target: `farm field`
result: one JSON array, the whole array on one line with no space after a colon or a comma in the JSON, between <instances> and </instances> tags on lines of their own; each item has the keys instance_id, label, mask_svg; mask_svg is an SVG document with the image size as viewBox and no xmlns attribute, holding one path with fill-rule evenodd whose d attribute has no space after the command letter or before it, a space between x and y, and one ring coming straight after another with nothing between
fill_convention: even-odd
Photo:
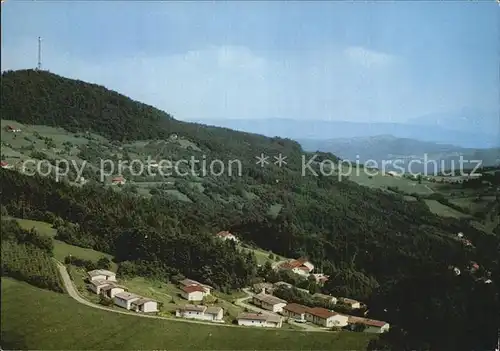
<instances>
[{"instance_id":1,"label":"farm field","mask_svg":"<svg viewBox=\"0 0 500 351\"><path fill-rule=\"evenodd\" d=\"M389 187L397 187L401 190L407 193L415 193L425 195L433 194L433 190L424 182L421 184L403 177L395 177L387 175L382 175L380 169L379 171L371 170L366 170L362 168L356 169L353 165L353 168L349 175L349 180L353 181L361 185L373 188L387 189ZM342 173L346 174L349 173L349 169L345 166ZM374 174L373 176L369 175L370 173Z\"/></svg>"},{"instance_id":2,"label":"farm field","mask_svg":"<svg viewBox=\"0 0 500 351\"><path fill-rule=\"evenodd\" d=\"M337 332L313 334L297 331L275 330L260 330L241 327L237 328L184 323L122 315L95 309L79 304L69 296L44 290L7 278L2 278L1 332L2 346L6 349L76 350L153 349L199 350L203 349L224 350L274 350L278 349L299 350L309 349L334 350L365 350L369 340L377 336L362 333Z\"/></svg>"},{"instance_id":3,"label":"farm field","mask_svg":"<svg viewBox=\"0 0 500 351\"><path fill-rule=\"evenodd\" d=\"M425 202L433 213L439 216L446 217L462 218L466 218L471 217L468 215L463 213L449 207L440 203L436 200L432 200L426 199Z\"/></svg>"}]
</instances>

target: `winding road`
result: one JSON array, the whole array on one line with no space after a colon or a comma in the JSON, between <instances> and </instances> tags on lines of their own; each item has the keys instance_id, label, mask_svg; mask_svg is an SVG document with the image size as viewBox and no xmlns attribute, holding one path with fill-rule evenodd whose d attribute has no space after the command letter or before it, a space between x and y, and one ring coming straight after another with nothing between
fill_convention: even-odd
<instances>
[{"instance_id":1,"label":"winding road","mask_svg":"<svg viewBox=\"0 0 500 351\"><path fill-rule=\"evenodd\" d=\"M76 301L86 306L110 312L134 316L143 318L158 319L166 320L185 323L200 324L225 327L242 328L241 326L234 325L200 321L196 320L173 317L168 317L152 315L142 314L123 310L119 310L93 303L82 297L75 287L64 264L56 260L55 259L66 292ZM248 295L235 301L235 305L257 312L272 314L255 306L248 304L244 302L252 297L253 295L247 288L242 290ZM304 327L304 331L323 332L326 330L318 329L312 329L312 327L292 322L290 324L302 327ZM293 330L281 329L284 331L295 331Z\"/></svg>"}]
</instances>

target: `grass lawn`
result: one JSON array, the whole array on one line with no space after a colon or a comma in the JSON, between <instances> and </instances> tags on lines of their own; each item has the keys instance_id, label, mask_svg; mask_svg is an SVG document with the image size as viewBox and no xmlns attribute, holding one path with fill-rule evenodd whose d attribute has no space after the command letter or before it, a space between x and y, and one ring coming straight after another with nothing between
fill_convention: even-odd
<instances>
[{"instance_id":1,"label":"grass lawn","mask_svg":"<svg viewBox=\"0 0 500 351\"><path fill-rule=\"evenodd\" d=\"M127 316L99 310L80 304L67 295L44 290L7 278L2 278L1 331L2 348L7 349L81 350L155 349L196 350L313 350L365 350L370 339L377 336L364 333L336 332L328 333L307 333L298 331L276 330L264 330L241 327L233 327L213 326Z\"/></svg>"}]
</instances>

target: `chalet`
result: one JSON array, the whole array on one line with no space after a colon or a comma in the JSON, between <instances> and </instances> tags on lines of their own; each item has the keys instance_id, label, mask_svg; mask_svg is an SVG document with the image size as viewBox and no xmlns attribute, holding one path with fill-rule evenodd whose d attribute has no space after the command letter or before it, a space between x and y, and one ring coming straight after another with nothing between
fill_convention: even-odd
<instances>
[{"instance_id":1,"label":"chalet","mask_svg":"<svg viewBox=\"0 0 500 351\"><path fill-rule=\"evenodd\" d=\"M317 294L313 294L312 296L314 299L324 301L329 303L336 304L337 302L337 298L330 295L320 294L322 293L315 293Z\"/></svg>"},{"instance_id":2,"label":"chalet","mask_svg":"<svg viewBox=\"0 0 500 351\"><path fill-rule=\"evenodd\" d=\"M114 297L114 301L115 305L119 306L128 310L132 309L132 302L141 299L141 296L132 293L126 292L119 292L121 293L117 293Z\"/></svg>"},{"instance_id":3,"label":"chalet","mask_svg":"<svg viewBox=\"0 0 500 351\"><path fill-rule=\"evenodd\" d=\"M271 315L259 313L240 313L237 318L238 325L247 326L264 327L268 327L281 328L282 324L282 320L281 317L275 315Z\"/></svg>"},{"instance_id":4,"label":"chalet","mask_svg":"<svg viewBox=\"0 0 500 351\"><path fill-rule=\"evenodd\" d=\"M290 303L283 307L283 308L282 312L285 317L301 320L306 320L305 315L306 313L309 309L309 307L294 303Z\"/></svg>"},{"instance_id":5,"label":"chalet","mask_svg":"<svg viewBox=\"0 0 500 351\"><path fill-rule=\"evenodd\" d=\"M126 179L123 177L120 176L112 178L112 184L117 185L124 185L126 183Z\"/></svg>"},{"instance_id":6,"label":"chalet","mask_svg":"<svg viewBox=\"0 0 500 351\"><path fill-rule=\"evenodd\" d=\"M230 240L236 242L238 242L239 241L237 237L231 233L227 231L222 231L218 233L217 232L216 237L219 239L223 241Z\"/></svg>"},{"instance_id":7,"label":"chalet","mask_svg":"<svg viewBox=\"0 0 500 351\"><path fill-rule=\"evenodd\" d=\"M330 328L335 326L340 327L346 326L348 323L348 316L342 315L335 312L330 311L324 308L315 307L307 310L305 314L306 320L315 324L325 327Z\"/></svg>"},{"instance_id":8,"label":"chalet","mask_svg":"<svg viewBox=\"0 0 500 351\"><path fill-rule=\"evenodd\" d=\"M110 271L108 270L98 269L91 271L87 272L88 277L89 281L100 280L104 280L109 281L116 282L116 273Z\"/></svg>"},{"instance_id":9,"label":"chalet","mask_svg":"<svg viewBox=\"0 0 500 351\"><path fill-rule=\"evenodd\" d=\"M203 284L197 281L189 279L185 279L179 282L179 283L181 287L196 286L201 286L206 295L210 295L211 291L212 289L213 291L213 287L209 286L210 285Z\"/></svg>"},{"instance_id":10,"label":"chalet","mask_svg":"<svg viewBox=\"0 0 500 351\"><path fill-rule=\"evenodd\" d=\"M266 294L264 293L270 294L274 290L274 286L272 283L268 283L262 282L264 283L260 283L254 284L252 288L254 292L258 294L261 293Z\"/></svg>"},{"instance_id":11,"label":"chalet","mask_svg":"<svg viewBox=\"0 0 500 351\"><path fill-rule=\"evenodd\" d=\"M278 313L282 311L283 307L287 305L287 301L286 301L274 296L265 294L258 294L253 296L252 303L255 305L267 310Z\"/></svg>"},{"instance_id":12,"label":"chalet","mask_svg":"<svg viewBox=\"0 0 500 351\"><path fill-rule=\"evenodd\" d=\"M130 305L130 309L135 311L136 312L142 312L146 313L151 312L158 312L158 302L149 298L141 297L140 298L132 301Z\"/></svg>"},{"instance_id":13,"label":"chalet","mask_svg":"<svg viewBox=\"0 0 500 351\"><path fill-rule=\"evenodd\" d=\"M89 286L88 284L88 288L92 291L97 294L100 294L102 289L105 287L110 286L114 283L111 282L106 280L99 279L95 279L97 280L91 280Z\"/></svg>"},{"instance_id":14,"label":"chalet","mask_svg":"<svg viewBox=\"0 0 500 351\"><path fill-rule=\"evenodd\" d=\"M21 131L22 130L18 128L10 125L8 125L7 124L6 129L9 132L16 133L20 133Z\"/></svg>"},{"instance_id":15,"label":"chalet","mask_svg":"<svg viewBox=\"0 0 500 351\"><path fill-rule=\"evenodd\" d=\"M188 286L185 286L181 288L181 296L185 299L189 301L202 301L205 296L208 295L205 291L205 289L200 285L192 285Z\"/></svg>"},{"instance_id":16,"label":"chalet","mask_svg":"<svg viewBox=\"0 0 500 351\"><path fill-rule=\"evenodd\" d=\"M126 288L122 286L117 285L113 283L100 288L100 294L106 297L111 299L115 297L117 293L125 292Z\"/></svg>"},{"instance_id":17,"label":"chalet","mask_svg":"<svg viewBox=\"0 0 500 351\"><path fill-rule=\"evenodd\" d=\"M215 306L213 307L209 307L202 305L197 305L188 304L176 310L176 316L179 317L192 319L205 320L216 322L220 322L223 321L223 308Z\"/></svg>"},{"instance_id":18,"label":"chalet","mask_svg":"<svg viewBox=\"0 0 500 351\"><path fill-rule=\"evenodd\" d=\"M383 333L389 330L390 326L387 322L358 317L353 316L349 316L348 320L349 328L353 330L355 325L360 324L365 327L364 332L373 333Z\"/></svg>"},{"instance_id":19,"label":"chalet","mask_svg":"<svg viewBox=\"0 0 500 351\"><path fill-rule=\"evenodd\" d=\"M293 272L294 273L304 276L309 276L314 269L314 265L309 261L305 258L300 258L300 259L288 261L283 263L278 266L278 269L285 270L289 270Z\"/></svg>"},{"instance_id":20,"label":"chalet","mask_svg":"<svg viewBox=\"0 0 500 351\"><path fill-rule=\"evenodd\" d=\"M358 301L352 299L346 298L339 298L340 302L341 302L346 305L353 309L360 309L361 307L361 303Z\"/></svg>"}]
</instances>

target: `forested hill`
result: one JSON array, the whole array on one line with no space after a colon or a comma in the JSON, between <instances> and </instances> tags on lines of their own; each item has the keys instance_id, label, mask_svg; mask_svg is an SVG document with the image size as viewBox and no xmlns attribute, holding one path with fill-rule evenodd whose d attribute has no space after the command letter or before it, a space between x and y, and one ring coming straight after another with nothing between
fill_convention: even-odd
<instances>
[{"instance_id":1,"label":"forested hill","mask_svg":"<svg viewBox=\"0 0 500 351\"><path fill-rule=\"evenodd\" d=\"M28 124L38 124L62 127L71 131L92 131L113 140L123 141L155 139L165 139L174 133L196 141L205 151L218 152L229 152L229 155L247 152L249 148L266 148L277 140L254 134L233 131L229 129L179 121L167 113L145 104L133 100L125 96L101 86L67 78L46 71L26 70L2 72L2 83L1 102L3 119L11 119ZM296 150L300 149L299 144L293 141L280 139L280 144Z\"/></svg>"},{"instance_id":2,"label":"forested hill","mask_svg":"<svg viewBox=\"0 0 500 351\"><path fill-rule=\"evenodd\" d=\"M200 150L173 148L164 153L153 147L147 151L169 158L187 157L196 151L218 159L240 158L245 165L242 176L203 177L200 181L202 190L195 191L187 179L175 178L176 186L189 196L190 202L181 202L160 192L147 199L125 192L114 191L102 184L90 183L80 188L39 177L29 177L10 170L1 169L2 204L10 215L52 221L58 229L58 238L73 244L90 247L113 254L129 272L169 279L171 275L180 273L223 289L239 288L269 274L266 267L256 269L255 257L244 255L232 244L222 245L211 239L218 230L231 230L247 244L253 244L286 257L308 256L323 273L331 276L322 292L360 299L369 303L372 318L388 320L394 331L387 335L393 350L418 349L455 350L490 349L498 322L497 285L483 283L466 270L472 260L480 262L483 275L489 273L494 281L499 282L500 239L471 227L467 222L436 217L422 201L408 202L401 196L360 186L351 181L333 176L305 176L301 174L302 150L296 142L177 121L165 113L98 86L57 76L46 72L17 71L2 73L2 118L29 124L43 124L78 131L91 130L113 140L116 148L133 139L162 139L174 133L193 142ZM262 152L271 156L282 153L288 157L286 167L255 165L255 157ZM79 155L90 162L100 157L100 147L89 142L87 150ZM466 247L456 238L459 231L473 242L473 247ZM450 267L460 267L464 273L455 277ZM321 154L321 158L336 159L332 154Z\"/></svg>"}]
</instances>

